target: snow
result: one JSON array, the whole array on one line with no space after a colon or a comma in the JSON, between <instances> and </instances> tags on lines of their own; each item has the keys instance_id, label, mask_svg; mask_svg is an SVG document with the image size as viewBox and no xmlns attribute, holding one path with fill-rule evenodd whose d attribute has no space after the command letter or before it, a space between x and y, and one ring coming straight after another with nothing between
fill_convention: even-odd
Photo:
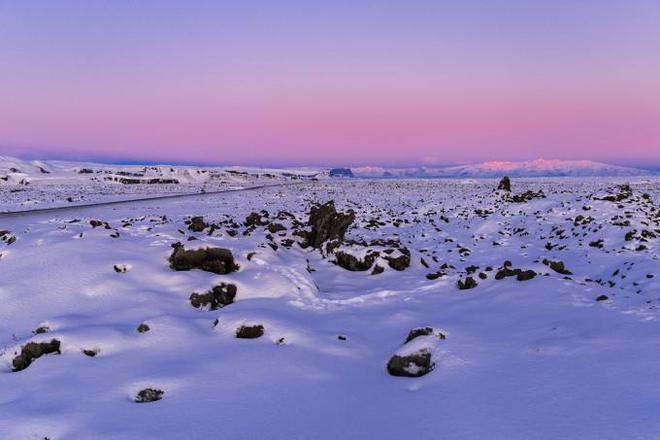
<instances>
[{"instance_id":1,"label":"snow","mask_svg":"<svg viewBox=\"0 0 660 440\"><path fill-rule=\"evenodd\" d=\"M0 216L0 228L17 237L13 244L0 240L0 439L231 438L232 439L416 438L417 439L655 439L660 431L660 272L658 199L660 197L660 178L598 179L598 178L512 179L514 193L542 189L547 197L524 203L507 202L506 194L496 191L497 180L370 180L302 181L295 185ZM384 273L350 272L335 265L333 256L297 244L301 238L292 234L296 221L306 224L311 204L334 200L338 210L354 209L357 217L341 248L364 256L362 242L397 238L411 253L411 266L400 272L381 261ZM231 249L240 270L223 276L198 270L174 272L167 263L173 243L182 242L188 250L206 245ZM429 349L435 365L433 372L419 378L393 377L384 368L392 355ZM222 281L238 286L236 302L214 311L193 309L188 298L192 292L205 292ZM29 341L62 341L62 354L37 358L25 371L11 372L11 361L19 349ZM288 230L270 234L263 225L250 232L242 223L233 237L228 231L253 211L268 210L272 222L282 223ZM506 259L514 268L533 269L538 275L528 282L493 276ZM221 225L214 233L189 231L185 221L201 214L206 221ZM242 325L264 325L266 334L258 339L236 339L235 330ZM142 389L149 387L165 391L161 401L136 404L133 398ZM633 195L617 203L591 197L618 193L618 184L630 183ZM447 337L421 336L403 344L411 328L429 326ZM458 290L457 281L468 276L467 267L480 266L473 274L479 284L468 290ZM562 260L573 275L560 275L541 261ZM31 184L50 199L59 187L41 182ZM292 213L296 219L272 219L281 210ZM90 219L108 221L110 228L90 226ZM432 281L426 275L440 270L446 274ZM38 326L50 326L50 332L33 335ZM137 333L139 323L149 324L150 332ZM81 353L85 348L99 350L94 358ZM22 206L19 198L0 208ZM126 273L117 273L113 265L126 265ZM602 238L602 249L588 244ZM80 189L93 198L93 189Z\"/></svg>"}]
</instances>

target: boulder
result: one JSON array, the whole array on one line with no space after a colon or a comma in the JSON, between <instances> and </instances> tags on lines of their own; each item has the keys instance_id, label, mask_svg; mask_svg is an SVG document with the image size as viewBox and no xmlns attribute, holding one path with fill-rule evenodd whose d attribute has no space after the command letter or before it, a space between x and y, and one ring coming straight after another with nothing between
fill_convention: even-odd
<instances>
[{"instance_id":1,"label":"boulder","mask_svg":"<svg viewBox=\"0 0 660 440\"><path fill-rule=\"evenodd\" d=\"M431 353L426 349L421 349L421 350L405 355L395 355L391 357L387 364L387 370L390 375L402 377L419 377L429 373L434 369L435 365L431 358Z\"/></svg>"},{"instance_id":2,"label":"boulder","mask_svg":"<svg viewBox=\"0 0 660 440\"><path fill-rule=\"evenodd\" d=\"M237 291L237 287L232 284L221 283L220 285L214 287L209 291L203 294L192 293L189 298L192 306L196 308L203 308L207 307L211 310L215 310L221 308L234 302Z\"/></svg>"},{"instance_id":3,"label":"boulder","mask_svg":"<svg viewBox=\"0 0 660 440\"><path fill-rule=\"evenodd\" d=\"M500 181L497 188L499 190L510 192L511 192L511 184L510 179L508 176L504 176Z\"/></svg>"},{"instance_id":4,"label":"boulder","mask_svg":"<svg viewBox=\"0 0 660 440\"><path fill-rule=\"evenodd\" d=\"M188 229L194 232L201 232L209 226L208 224L204 222L204 218L201 216L194 216L196 217L192 217L189 224Z\"/></svg>"},{"instance_id":5,"label":"boulder","mask_svg":"<svg viewBox=\"0 0 660 440\"><path fill-rule=\"evenodd\" d=\"M244 325L237 329L236 334L236 338L247 339L254 339L263 336L265 329L263 325L244 326Z\"/></svg>"},{"instance_id":6,"label":"boulder","mask_svg":"<svg viewBox=\"0 0 660 440\"><path fill-rule=\"evenodd\" d=\"M554 271L561 274L566 275L572 275L572 272L566 269L563 261L554 261L546 259L544 259L542 263L548 266Z\"/></svg>"},{"instance_id":7,"label":"boulder","mask_svg":"<svg viewBox=\"0 0 660 440\"><path fill-rule=\"evenodd\" d=\"M335 251L336 264L345 269L351 271L364 271L368 270L372 267L375 260L378 254L376 253L369 253L363 258L365 259L360 259L353 255L342 251Z\"/></svg>"},{"instance_id":8,"label":"boulder","mask_svg":"<svg viewBox=\"0 0 660 440\"><path fill-rule=\"evenodd\" d=\"M230 250L222 248L204 248L192 250L185 250L181 243L175 243L173 251L169 259L171 269L179 271L185 271L193 269L198 269L218 274L226 274L235 271L239 267L234 263L234 258Z\"/></svg>"},{"instance_id":9,"label":"boulder","mask_svg":"<svg viewBox=\"0 0 660 440\"><path fill-rule=\"evenodd\" d=\"M337 212L333 200L321 205L313 206L310 211L308 223L312 230L306 234L306 244L315 248L320 248L323 243L332 240L343 240L346 232L355 219L355 213L352 209L346 212Z\"/></svg>"},{"instance_id":10,"label":"boulder","mask_svg":"<svg viewBox=\"0 0 660 440\"><path fill-rule=\"evenodd\" d=\"M49 342L30 342L22 347L20 354L13 359L12 363L13 371L17 372L25 369L36 359L44 355L54 353L61 354L60 347L60 340L53 339Z\"/></svg>"},{"instance_id":11,"label":"boulder","mask_svg":"<svg viewBox=\"0 0 660 440\"><path fill-rule=\"evenodd\" d=\"M471 289L477 287L478 283L475 281L473 277L468 276L463 280L458 280L457 285L460 290L464 290Z\"/></svg>"}]
</instances>

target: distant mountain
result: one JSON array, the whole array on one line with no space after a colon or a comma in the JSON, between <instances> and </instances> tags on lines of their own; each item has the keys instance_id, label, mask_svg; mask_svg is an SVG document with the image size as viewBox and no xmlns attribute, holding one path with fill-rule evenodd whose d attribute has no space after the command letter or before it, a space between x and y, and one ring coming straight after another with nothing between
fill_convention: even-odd
<instances>
[{"instance_id":1,"label":"distant mountain","mask_svg":"<svg viewBox=\"0 0 660 440\"><path fill-rule=\"evenodd\" d=\"M377 167L363 167L351 168L356 177L456 177L495 178L507 175L511 177L565 177L612 176L634 176L655 175L651 171L635 168L612 165L599 162L584 160L553 160L538 159L530 161L493 161L467 165L444 167L387 168Z\"/></svg>"},{"instance_id":2,"label":"distant mountain","mask_svg":"<svg viewBox=\"0 0 660 440\"><path fill-rule=\"evenodd\" d=\"M331 168L329 172L329 176L332 177L354 177L354 173L353 175L351 168Z\"/></svg>"}]
</instances>

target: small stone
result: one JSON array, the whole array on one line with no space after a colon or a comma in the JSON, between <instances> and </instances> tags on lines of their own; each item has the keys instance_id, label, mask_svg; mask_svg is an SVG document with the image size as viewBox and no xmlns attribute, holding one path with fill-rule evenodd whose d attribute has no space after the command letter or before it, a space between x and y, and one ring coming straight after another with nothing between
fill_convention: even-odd
<instances>
[{"instance_id":1,"label":"small stone","mask_svg":"<svg viewBox=\"0 0 660 440\"><path fill-rule=\"evenodd\" d=\"M147 388L138 392L138 393L135 399L135 403L144 403L157 401L162 399L163 394L164 396L164 391L157 389Z\"/></svg>"}]
</instances>

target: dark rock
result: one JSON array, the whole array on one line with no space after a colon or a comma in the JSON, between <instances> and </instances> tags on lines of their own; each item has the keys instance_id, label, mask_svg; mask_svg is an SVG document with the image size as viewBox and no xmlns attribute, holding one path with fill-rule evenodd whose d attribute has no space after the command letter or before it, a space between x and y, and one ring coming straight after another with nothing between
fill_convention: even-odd
<instances>
[{"instance_id":1,"label":"dark rock","mask_svg":"<svg viewBox=\"0 0 660 440\"><path fill-rule=\"evenodd\" d=\"M138 393L135 399L135 403L144 403L157 401L162 399L163 394L164 396L164 391L157 389L147 388L138 392Z\"/></svg>"},{"instance_id":2,"label":"dark rock","mask_svg":"<svg viewBox=\"0 0 660 440\"><path fill-rule=\"evenodd\" d=\"M429 280L435 280L441 277L446 275L446 273L439 271L438 272L430 273L426 275L426 278Z\"/></svg>"},{"instance_id":3,"label":"dark rock","mask_svg":"<svg viewBox=\"0 0 660 440\"><path fill-rule=\"evenodd\" d=\"M402 271L409 267L411 260L410 255L410 251L406 248L402 248L398 250L402 253L397 257L387 256L383 257L388 261L388 265L393 269L398 271Z\"/></svg>"},{"instance_id":4,"label":"dark rock","mask_svg":"<svg viewBox=\"0 0 660 440\"><path fill-rule=\"evenodd\" d=\"M478 286L478 284L474 279L473 277L467 277L463 280L458 280L457 285L460 290L465 290L474 288Z\"/></svg>"},{"instance_id":5,"label":"dark rock","mask_svg":"<svg viewBox=\"0 0 660 440\"><path fill-rule=\"evenodd\" d=\"M36 359L44 355L54 353L61 354L60 347L60 340L53 339L49 342L30 342L22 347L20 354L13 359L12 363L13 371L20 371L26 368Z\"/></svg>"},{"instance_id":6,"label":"dark rock","mask_svg":"<svg viewBox=\"0 0 660 440\"><path fill-rule=\"evenodd\" d=\"M345 269L351 271L364 271L369 270L372 266L378 254L376 253L368 253L363 260L358 259L357 257L351 254L341 251L335 251L336 264Z\"/></svg>"},{"instance_id":7,"label":"dark rock","mask_svg":"<svg viewBox=\"0 0 660 440\"><path fill-rule=\"evenodd\" d=\"M137 328L137 331L140 333L144 333L150 331L150 327L146 324L145 323L141 323Z\"/></svg>"},{"instance_id":8,"label":"dark rock","mask_svg":"<svg viewBox=\"0 0 660 440\"><path fill-rule=\"evenodd\" d=\"M553 261L545 259L544 258L543 263L544 264L548 266L553 270L558 273L565 275L572 275L572 272L566 269L563 261Z\"/></svg>"},{"instance_id":9,"label":"dark rock","mask_svg":"<svg viewBox=\"0 0 660 440\"><path fill-rule=\"evenodd\" d=\"M504 176L500 181L497 189L509 192L511 192L511 184L510 179L508 176Z\"/></svg>"},{"instance_id":10,"label":"dark rock","mask_svg":"<svg viewBox=\"0 0 660 440\"><path fill-rule=\"evenodd\" d=\"M425 349L406 355L394 355L389 361L387 365L387 370L390 375L402 377L420 377L432 371L435 366L431 359L431 353Z\"/></svg>"},{"instance_id":11,"label":"dark rock","mask_svg":"<svg viewBox=\"0 0 660 440\"><path fill-rule=\"evenodd\" d=\"M609 299L609 297L608 296L603 294L604 295L599 295L596 299L596 301L605 301Z\"/></svg>"},{"instance_id":12,"label":"dark rock","mask_svg":"<svg viewBox=\"0 0 660 440\"><path fill-rule=\"evenodd\" d=\"M517 275L517 280L520 281L526 281L535 278L536 274L536 272L532 270L527 270L523 271L520 271Z\"/></svg>"},{"instance_id":13,"label":"dark rock","mask_svg":"<svg viewBox=\"0 0 660 440\"><path fill-rule=\"evenodd\" d=\"M169 259L171 269L179 271L184 271L194 269L199 269L218 274L226 274L237 270L238 266L235 264L233 256L230 250L222 248L204 248L192 250L185 250L183 245L176 243L172 254Z\"/></svg>"},{"instance_id":14,"label":"dark rock","mask_svg":"<svg viewBox=\"0 0 660 440\"><path fill-rule=\"evenodd\" d=\"M283 231L286 231L286 227L283 225L279 223L270 223L267 228L269 232L274 234L275 233Z\"/></svg>"},{"instance_id":15,"label":"dark rock","mask_svg":"<svg viewBox=\"0 0 660 440\"><path fill-rule=\"evenodd\" d=\"M204 218L201 216L191 217L190 223L188 227L188 229L194 232L201 232L209 226L208 224L204 222Z\"/></svg>"},{"instance_id":16,"label":"dark rock","mask_svg":"<svg viewBox=\"0 0 660 440\"><path fill-rule=\"evenodd\" d=\"M33 331L33 334L41 334L46 333L50 331L50 328L47 326L41 326L39 327Z\"/></svg>"},{"instance_id":17,"label":"dark rock","mask_svg":"<svg viewBox=\"0 0 660 440\"><path fill-rule=\"evenodd\" d=\"M265 333L265 329L263 325L255 325L251 326L242 326L236 330L236 338L248 339L252 339L261 337Z\"/></svg>"},{"instance_id":18,"label":"dark rock","mask_svg":"<svg viewBox=\"0 0 660 440\"><path fill-rule=\"evenodd\" d=\"M433 335L434 328L430 327L420 327L411 330L406 338L405 343L407 343L420 336L426 336ZM441 333L438 333L438 337L441 339L446 339L445 335Z\"/></svg>"},{"instance_id":19,"label":"dark rock","mask_svg":"<svg viewBox=\"0 0 660 440\"><path fill-rule=\"evenodd\" d=\"M590 248L591 247L599 248L599 249L604 247L604 240L602 239L598 239L600 240L591 241L589 244Z\"/></svg>"},{"instance_id":20,"label":"dark rock","mask_svg":"<svg viewBox=\"0 0 660 440\"><path fill-rule=\"evenodd\" d=\"M337 212L333 200L321 205L313 206L310 211L309 218L309 224L312 230L307 234L307 244L315 248L320 248L323 243L330 240L343 240L345 233L355 219L355 214L353 210L350 210L345 213L341 212Z\"/></svg>"},{"instance_id":21,"label":"dark rock","mask_svg":"<svg viewBox=\"0 0 660 440\"><path fill-rule=\"evenodd\" d=\"M261 213L253 212L248 215L245 220L244 225L248 227L265 226L270 222L267 220L268 212L264 211L259 212Z\"/></svg>"},{"instance_id":22,"label":"dark rock","mask_svg":"<svg viewBox=\"0 0 660 440\"><path fill-rule=\"evenodd\" d=\"M378 265L375 265L371 273L371 275L376 275L380 274L384 272L384 268L382 266Z\"/></svg>"},{"instance_id":23,"label":"dark rock","mask_svg":"<svg viewBox=\"0 0 660 440\"><path fill-rule=\"evenodd\" d=\"M192 306L196 308L200 308L207 307L211 310L215 310L221 308L234 302L237 291L237 287L232 284L221 283L221 284L212 288L211 290L204 294L192 293L189 298Z\"/></svg>"},{"instance_id":24,"label":"dark rock","mask_svg":"<svg viewBox=\"0 0 660 440\"><path fill-rule=\"evenodd\" d=\"M98 350L94 349L90 350L91 349L84 349L83 352L86 356L93 357L94 357L98 354Z\"/></svg>"},{"instance_id":25,"label":"dark rock","mask_svg":"<svg viewBox=\"0 0 660 440\"><path fill-rule=\"evenodd\" d=\"M508 200L515 203L523 203L532 200L536 198L544 198L546 197L542 190L536 192L529 190L520 194L516 194L512 196L509 196Z\"/></svg>"}]
</instances>

